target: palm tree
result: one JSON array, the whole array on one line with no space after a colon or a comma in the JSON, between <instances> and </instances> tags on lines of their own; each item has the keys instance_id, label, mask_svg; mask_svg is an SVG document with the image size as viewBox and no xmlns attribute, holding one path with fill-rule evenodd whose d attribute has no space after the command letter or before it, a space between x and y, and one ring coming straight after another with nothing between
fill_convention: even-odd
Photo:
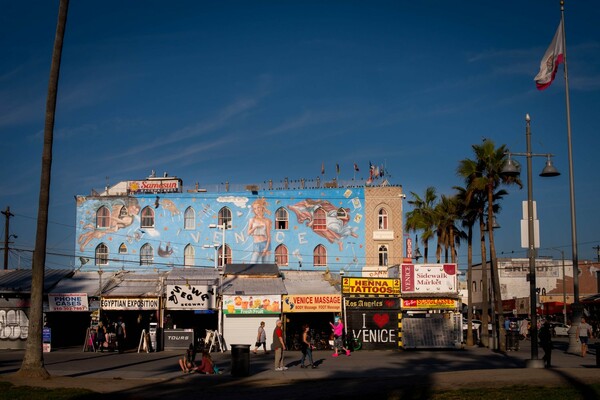
<instances>
[{"instance_id":1,"label":"palm tree","mask_svg":"<svg viewBox=\"0 0 600 400\"><path fill-rule=\"evenodd\" d=\"M451 262L456 263L457 256L456 247L460 245L460 240L464 237L464 233L456 226L456 222L459 218L460 200L455 196L451 196L441 195L439 203L434 207L435 219L437 226L437 231L438 243L436 253L437 262L441 263L441 258L442 246L444 251L444 260L448 263L448 253L450 252Z\"/></svg>"},{"instance_id":2,"label":"palm tree","mask_svg":"<svg viewBox=\"0 0 600 400\"><path fill-rule=\"evenodd\" d=\"M406 231L408 232L415 231L413 232L422 231L421 238L424 248L424 262L427 263L428 255L428 242L434 235L433 228L436 226L434 213L435 203L437 199L436 190L434 187L428 187L425 192L424 197L422 198L414 192L410 192L412 199L408 201L408 204L413 206L413 210L406 213Z\"/></svg>"},{"instance_id":3,"label":"palm tree","mask_svg":"<svg viewBox=\"0 0 600 400\"><path fill-rule=\"evenodd\" d=\"M507 150L505 144L496 148L494 142L490 140L484 140L481 145L471 145L475 154L477 170L471 182L473 189L485 194L486 198L487 216L487 231L489 240L490 252L490 268L493 287L494 305L499 321L493 321L497 328L495 332L499 332L499 346L501 352L506 350L504 323L499 277L493 231L494 211L494 202L496 194L496 189L502 184L510 185L515 184L522 186L520 180L515 177L509 177L501 173L507 157ZM482 269L484 265L483 258L485 253L482 251ZM480 227L482 222L480 219Z\"/></svg>"},{"instance_id":4,"label":"palm tree","mask_svg":"<svg viewBox=\"0 0 600 400\"><path fill-rule=\"evenodd\" d=\"M30 308L28 335L24 357L21 367L17 374L21 377L46 379L50 376L44 365L42 347L42 330L43 316L42 312L47 233L51 172L53 136L59 73L69 0L60 0L58 19L53 52L47 97L44 136L39 202L35 249L33 256Z\"/></svg>"}]
</instances>

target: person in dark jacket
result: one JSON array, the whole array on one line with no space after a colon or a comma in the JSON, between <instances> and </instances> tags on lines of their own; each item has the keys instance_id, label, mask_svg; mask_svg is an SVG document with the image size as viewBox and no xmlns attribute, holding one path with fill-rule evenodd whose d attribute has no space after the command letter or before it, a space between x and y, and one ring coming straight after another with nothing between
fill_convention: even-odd
<instances>
[{"instance_id":1,"label":"person in dark jacket","mask_svg":"<svg viewBox=\"0 0 600 400\"><path fill-rule=\"evenodd\" d=\"M544 351L544 355L543 359L545 368L551 368L551 354L553 346L552 341L552 335L549 321L546 321L540 329L539 334L539 341L540 345Z\"/></svg>"}]
</instances>

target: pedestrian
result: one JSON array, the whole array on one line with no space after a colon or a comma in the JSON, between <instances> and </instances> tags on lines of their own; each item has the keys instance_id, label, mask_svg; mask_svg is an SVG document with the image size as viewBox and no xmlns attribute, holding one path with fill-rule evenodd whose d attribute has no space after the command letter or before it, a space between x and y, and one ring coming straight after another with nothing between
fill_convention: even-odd
<instances>
[{"instance_id":1,"label":"pedestrian","mask_svg":"<svg viewBox=\"0 0 600 400\"><path fill-rule=\"evenodd\" d=\"M126 326L124 322L122 316L119 316L116 328L116 336L118 352L123 353L124 352L126 336Z\"/></svg>"},{"instance_id":2,"label":"pedestrian","mask_svg":"<svg viewBox=\"0 0 600 400\"><path fill-rule=\"evenodd\" d=\"M280 319L276 321L276 326L273 333L273 346L275 350L275 371L283 371L288 369L288 367L285 367L283 362L284 360L284 351L286 350L284 333L282 326L282 320Z\"/></svg>"},{"instance_id":3,"label":"pedestrian","mask_svg":"<svg viewBox=\"0 0 600 400\"><path fill-rule=\"evenodd\" d=\"M582 357L585 357L587 353L588 343L589 337L593 336L592 335L592 329L590 325L586 323L585 317L582 317L579 325L577 329L577 335L581 343L581 351Z\"/></svg>"},{"instance_id":4,"label":"pedestrian","mask_svg":"<svg viewBox=\"0 0 600 400\"><path fill-rule=\"evenodd\" d=\"M266 343L266 333L264 327L265 327L265 323L266 322L262 321L261 322L258 329L257 337L255 345L254 354L257 354L257 350L262 346L264 350L264 353L267 354Z\"/></svg>"},{"instance_id":5,"label":"pedestrian","mask_svg":"<svg viewBox=\"0 0 600 400\"><path fill-rule=\"evenodd\" d=\"M334 340L334 347L335 353L331 356L338 357L340 350L343 350L347 356L350 356L350 352L345 346L344 348L343 342L344 326L341 320L340 316L334 316L334 323L329 322L333 330Z\"/></svg>"},{"instance_id":6,"label":"pedestrian","mask_svg":"<svg viewBox=\"0 0 600 400\"><path fill-rule=\"evenodd\" d=\"M539 342L541 346L544 351L544 355L543 359L545 368L551 368L551 354L553 347L552 339L552 335L549 321L545 321L545 322L540 329L539 334Z\"/></svg>"},{"instance_id":7,"label":"pedestrian","mask_svg":"<svg viewBox=\"0 0 600 400\"><path fill-rule=\"evenodd\" d=\"M97 351L103 352L104 346L104 344L106 340L106 330L102 321L99 321L98 323L96 335Z\"/></svg>"},{"instance_id":8,"label":"pedestrian","mask_svg":"<svg viewBox=\"0 0 600 400\"><path fill-rule=\"evenodd\" d=\"M188 373L193 371L196 367L195 363L196 353L195 348L193 344L189 344L189 348L186 351L185 355L178 361L181 368L184 373Z\"/></svg>"},{"instance_id":9,"label":"pedestrian","mask_svg":"<svg viewBox=\"0 0 600 400\"><path fill-rule=\"evenodd\" d=\"M303 327L301 347L302 355L301 364L301 368L306 368L309 366L305 365L305 359L308 358L310 365L313 369L317 367L316 366L313 361L312 351L314 347L311 343L310 328L308 324L304 324Z\"/></svg>"}]
</instances>

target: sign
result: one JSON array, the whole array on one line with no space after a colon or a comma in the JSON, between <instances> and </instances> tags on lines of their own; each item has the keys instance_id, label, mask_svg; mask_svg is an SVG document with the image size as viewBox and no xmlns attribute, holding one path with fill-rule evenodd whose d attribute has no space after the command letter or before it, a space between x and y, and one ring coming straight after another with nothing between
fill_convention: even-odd
<instances>
[{"instance_id":1,"label":"sign","mask_svg":"<svg viewBox=\"0 0 600 400\"><path fill-rule=\"evenodd\" d=\"M453 310L458 308L458 301L453 299L445 298L425 298L421 299L402 299L402 310L409 309L453 309Z\"/></svg>"},{"instance_id":2,"label":"sign","mask_svg":"<svg viewBox=\"0 0 600 400\"><path fill-rule=\"evenodd\" d=\"M402 264L401 272L402 288L402 293L457 293L457 264Z\"/></svg>"},{"instance_id":3,"label":"sign","mask_svg":"<svg viewBox=\"0 0 600 400\"><path fill-rule=\"evenodd\" d=\"M400 294L400 279L372 278L358 278L344 277L342 280L342 294L365 296L391 296Z\"/></svg>"},{"instance_id":4,"label":"sign","mask_svg":"<svg viewBox=\"0 0 600 400\"><path fill-rule=\"evenodd\" d=\"M159 298L101 298L101 306L102 310L157 310L159 307Z\"/></svg>"},{"instance_id":5,"label":"sign","mask_svg":"<svg viewBox=\"0 0 600 400\"><path fill-rule=\"evenodd\" d=\"M369 350L374 350L397 349L398 345L398 337L397 333L398 325L398 312L390 310L385 311L383 310L377 311L365 310L361 311L357 310L347 310L347 333L358 339L362 344L362 349Z\"/></svg>"},{"instance_id":6,"label":"sign","mask_svg":"<svg viewBox=\"0 0 600 400\"><path fill-rule=\"evenodd\" d=\"M166 308L173 310L177 309L182 310L186 309L189 310L207 310L210 308L214 308L215 300L214 289L206 285L167 285L167 301Z\"/></svg>"},{"instance_id":7,"label":"sign","mask_svg":"<svg viewBox=\"0 0 600 400\"><path fill-rule=\"evenodd\" d=\"M49 352L51 352L51 328L43 328L42 333L42 341L43 351L44 353Z\"/></svg>"},{"instance_id":8,"label":"sign","mask_svg":"<svg viewBox=\"0 0 600 400\"><path fill-rule=\"evenodd\" d=\"M181 184L179 179L162 179L158 180L130 181L128 183L128 189L130 193L175 193L180 192L180 184Z\"/></svg>"},{"instance_id":9,"label":"sign","mask_svg":"<svg viewBox=\"0 0 600 400\"><path fill-rule=\"evenodd\" d=\"M64 312L67 311L89 311L88 301L87 293L66 293L64 294L52 293L48 295L48 311Z\"/></svg>"},{"instance_id":10,"label":"sign","mask_svg":"<svg viewBox=\"0 0 600 400\"><path fill-rule=\"evenodd\" d=\"M255 296L233 295L225 295L223 299L223 314L281 314L281 306L280 302L281 296L277 295L259 295Z\"/></svg>"},{"instance_id":11,"label":"sign","mask_svg":"<svg viewBox=\"0 0 600 400\"><path fill-rule=\"evenodd\" d=\"M341 312L341 295L334 294L332 295L284 295L282 298L283 312L287 313L300 312Z\"/></svg>"},{"instance_id":12,"label":"sign","mask_svg":"<svg viewBox=\"0 0 600 400\"><path fill-rule=\"evenodd\" d=\"M404 317L402 320L402 340L404 349L415 348L458 348L462 340L461 319L461 314L452 315L448 314L432 314L431 317L422 318Z\"/></svg>"},{"instance_id":13,"label":"sign","mask_svg":"<svg viewBox=\"0 0 600 400\"><path fill-rule=\"evenodd\" d=\"M164 350L179 349L188 349L190 344L194 344L194 333L193 329L164 329Z\"/></svg>"},{"instance_id":14,"label":"sign","mask_svg":"<svg viewBox=\"0 0 600 400\"><path fill-rule=\"evenodd\" d=\"M371 297L363 298L350 297L344 299L345 305L347 309L368 309L373 310L386 309L399 310L400 302L398 298L375 298Z\"/></svg>"},{"instance_id":15,"label":"sign","mask_svg":"<svg viewBox=\"0 0 600 400\"><path fill-rule=\"evenodd\" d=\"M501 277L509 277L513 278L518 277L526 277L529 273L529 258L514 258L516 259L498 260L498 269ZM535 259L535 265L536 275L539 279L541 277L548 278L560 278L560 269L557 263L550 259Z\"/></svg>"}]
</instances>

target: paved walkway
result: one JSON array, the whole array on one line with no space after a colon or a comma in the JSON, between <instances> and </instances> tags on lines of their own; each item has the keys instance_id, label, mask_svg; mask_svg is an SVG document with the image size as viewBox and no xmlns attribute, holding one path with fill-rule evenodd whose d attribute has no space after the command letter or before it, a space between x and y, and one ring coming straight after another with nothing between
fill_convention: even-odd
<instances>
[{"instance_id":1,"label":"paved walkway","mask_svg":"<svg viewBox=\"0 0 600 400\"><path fill-rule=\"evenodd\" d=\"M428 390L518 385L523 384L540 386L569 385L578 389L587 400L596 398L586 385L590 383L600 383L600 372L596 364L596 351L593 347L586 358L566 353L566 339L557 341L557 348L553 352L554 369L525 368L531 354L528 340L521 343L521 350L504 354L477 347L460 350L360 351L349 356L331 357L331 352L315 351L316 369L300 369L299 364L300 352L287 352L285 360L289 369L283 372L273 370L273 354L250 354L249 377L231 377L231 353L212 353L217 365L225 371L222 375L211 376L182 374L176 362L182 356L177 352L137 353L97 353L83 352L79 349L63 349L44 354L45 366L53 378L35 383L36 387L81 387L102 393L110 393L111 399L145 398L180 399L194 392L194 398L214 398L275 399L316 399L337 397L347 399L378 395L382 398L396 398L417 388L426 397ZM13 376L20 366L24 351L5 351L0 351L0 379L19 385L33 384ZM544 354L540 348L539 357Z\"/></svg>"}]
</instances>

